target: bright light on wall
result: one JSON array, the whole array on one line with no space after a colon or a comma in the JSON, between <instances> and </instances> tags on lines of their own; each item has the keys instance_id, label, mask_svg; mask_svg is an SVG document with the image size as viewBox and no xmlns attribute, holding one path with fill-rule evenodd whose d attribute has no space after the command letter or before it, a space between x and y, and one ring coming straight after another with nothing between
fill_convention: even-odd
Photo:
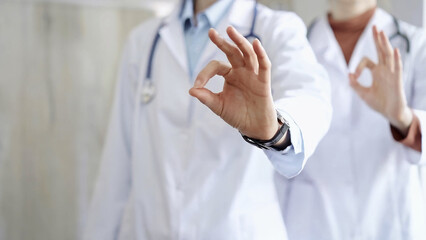
<instances>
[{"instance_id":1,"label":"bright light on wall","mask_svg":"<svg viewBox=\"0 0 426 240\"><path fill-rule=\"evenodd\" d=\"M99 7L112 7L133 8L146 9L154 12L156 16L165 16L171 12L175 6L178 0L32 0L32 2L42 2L61 3L70 4Z\"/></svg>"}]
</instances>

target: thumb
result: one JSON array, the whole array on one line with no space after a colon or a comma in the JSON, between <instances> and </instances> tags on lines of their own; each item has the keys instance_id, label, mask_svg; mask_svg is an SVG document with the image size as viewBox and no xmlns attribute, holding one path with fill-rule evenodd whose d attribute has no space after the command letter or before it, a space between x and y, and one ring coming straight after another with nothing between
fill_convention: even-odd
<instances>
[{"instance_id":1,"label":"thumb","mask_svg":"<svg viewBox=\"0 0 426 240\"><path fill-rule=\"evenodd\" d=\"M205 88L198 88L194 87L189 90L189 94L194 97L196 98L202 103L212 110L216 115L221 116L222 111L223 109L223 105L218 94L216 94Z\"/></svg>"}]
</instances>

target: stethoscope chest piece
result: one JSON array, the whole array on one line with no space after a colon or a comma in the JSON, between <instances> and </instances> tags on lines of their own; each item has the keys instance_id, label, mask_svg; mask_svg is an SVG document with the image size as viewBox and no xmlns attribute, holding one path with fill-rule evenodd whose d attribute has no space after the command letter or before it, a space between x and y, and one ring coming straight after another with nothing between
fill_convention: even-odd
<instances>
[{"instance_id":1,"label":"stethoscope chest piece","mask_svg":"<svg viewBox=\"0 0 426 240\"><path fill-rule=\"evenodd\" d=\"M145 104L151 102L154 97L155 93L155 87L153 83L153 82L148 79L146 79L146 80L143 84L141 91L141 101Z\"/></svg>"}]
</instances>

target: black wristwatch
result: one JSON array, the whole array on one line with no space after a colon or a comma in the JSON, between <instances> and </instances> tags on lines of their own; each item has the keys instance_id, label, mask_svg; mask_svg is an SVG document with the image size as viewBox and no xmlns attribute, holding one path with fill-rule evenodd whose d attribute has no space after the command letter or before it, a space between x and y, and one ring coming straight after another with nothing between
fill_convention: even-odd
<instances>
[{"instance_id":1,"label":"black wristwatch","mask_svg":"<svg viewBox=\"0 0 426 240\"><path fill-rule=\"evenodd\" d=\"M288 130L289 129L289 125L287 121L283 118L281 114L277 111L277 116L278 122L283 125L278 129L278 130L276 134L274 135L272 139L268 140L264 140L254 139L246 136L242 134L243 139L247 142L253 145L262 149L267 149L269 150L274 149L274 145L280 141L280 140Z\"/></svg>"}]
</instances>

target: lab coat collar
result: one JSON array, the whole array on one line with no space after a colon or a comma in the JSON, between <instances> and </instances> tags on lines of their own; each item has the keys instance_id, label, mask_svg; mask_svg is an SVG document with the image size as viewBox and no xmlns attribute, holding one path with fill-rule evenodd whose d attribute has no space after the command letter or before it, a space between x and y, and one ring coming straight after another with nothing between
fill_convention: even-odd
<instances>
[{"instance_id":1,"label":"lab coat collar","mask_svg":"<svg viewBox=\"0 0 426 240\"><path fill-rule=\"evenodd\" d=\"M338 69L346 69L347 67L343 53L335 37L334 33L329 24L328 20L327 15L320 18L313 23L313 29L309 40L313 43L312 47L315 48L315 52L316 52L326 59L336 63L335 67ZM338 61L334 60L338 59Z\"/></svg>"},{"instance_id":2,"label":"lab coat collar","mask_svg":"<svg viewBox=\"0 0 426 240\"><path fill-rule=\"evenodd\" d=\"M186 72L189 77L189 70L188 66L186 49L184 37L183 26L179 19L181 12L181 5L184 0L182 0L169 16L162 21L163 25L159 32L162 40L163 40L168 48L179 64Z\"/></svg>"},{"instance_id":3,"label":"lab coat collar","mask_svg":"<svg viewBox=\"0 0 426 240\"><path fill-rule=\"evenodd\" d=\"M182 8L179 17L182 22L182 25L188 19L192 19L194 15L193 5L193 1L191 0L184 0L183 6L179 6Z\"/></svg>"},{"instance_id":4,"label":"lab coat collar","mask_svg":"<svg viewBox=\"0 0 426 240\"><path fill-rule=\"evenodd\" d=\"M250 29L252 22L255 0L233 0L230 11L227 13L223 19L219 21L219 26L221 22L227 21L231 25L237 28L245 29L246 28ZM186 0L181 0L170 15L164 19L164 23L167 25L179 18L182 13L182 5Z\"/></svg>"},{"instance_id":5,"label":"lab coat collar","mask_svg":"<svg viewBox=\"0 0 426 240\"><path fill-rule=\"evenodd\" d=\"M209 23L211 27L216 28L219 22L221 21L228 11L234 0L219 0L213 4L203 12L199 13L199 15L204 15ZM181 11L180 18L180 19L185 27L185 23L188 19L192 22L194 17L193 2L193 0L185 0L183 7Z\"/></svg>"}]
</instances>

